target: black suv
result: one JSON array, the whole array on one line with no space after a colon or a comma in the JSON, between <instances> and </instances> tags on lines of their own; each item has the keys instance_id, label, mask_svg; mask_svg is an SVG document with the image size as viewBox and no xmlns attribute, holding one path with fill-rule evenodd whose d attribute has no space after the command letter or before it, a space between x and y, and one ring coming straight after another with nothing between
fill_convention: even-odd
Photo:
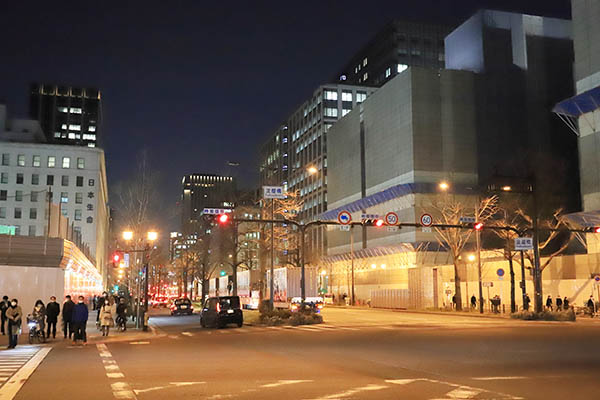
<instances>
[{"instance_id":1,"label":"black suv","mask_svg":"<svg viewBox=\"0 0 600 400\"><path fill-rule=\"evenodd\" d=\"M181 298L174 300L170 308L171 312L171 315L179 315L183 314L192 315L193 313L193 307L191 301L187 298Z\"/></svg>"},{"instance_id":2,"label":"black suv","mask_svg":"<svg viewBox=\"0 0 600 400\"><path fill-rule=\"evenodd\" d=\"M243 324L243 314L241 309L239 296L222 296L218 297L210 297L204 302L200 322L202 327L212 327L221 328L229 324L235 323L240 328Z\"/></svg>"}]
</instances>

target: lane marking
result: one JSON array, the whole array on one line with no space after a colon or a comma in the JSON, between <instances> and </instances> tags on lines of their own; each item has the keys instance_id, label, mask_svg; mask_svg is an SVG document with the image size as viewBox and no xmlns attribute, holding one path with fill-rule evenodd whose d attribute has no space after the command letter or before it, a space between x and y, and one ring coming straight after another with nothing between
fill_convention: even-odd
<instances>
[{"instance_id":1,"label":"lane marking","mask_svg":"<svg viewBox=\"0 0 600 400\"><path fill-rule=\"evenodd\" d=\"M128 344L135 345L146 345L151 343L147 341L138 341L136 342L131 342Z\"/></svg>"},{"instance_id":2,"label":"lane marking","mask_svg":"<svg viewBox=\"0 0 600 400\"><path fill-rule=\"evenodd\" d=\"M161 386L153 387L145 389L136 389L134 390L135 394L145 393L148 392L175 387L188 386L200 384L204 384L207 382L169 382L169 386Z\"/></svg>"},{"instance_id":3,"label":"lane marking","mask_svg":"<svg viewBox=\"0 0 600 400\"><path fill-rule=\"evenodd\" d=\"M496 380L515 380L528 379L527 377L521 376L499 376L495 377L475 377L471 379L476 380L487 381Z\"/></svg>"},{"instance_id":4,"label":"lane marking","mask_svg":"<svg viewBox=\"0 0 600 400\"><path fill-rule=\"evenodd\" d=\"M513 400L520 400L524 398L508 394L469 386L461 385L449 382L425 378L417 378L415 379L407 379L387 380L384 382L395 384L406 385L415 382L426 382L439 384L453 387L454 389L447 393L446 399L459 399L468 400L473 398L482 393L490 393L500 397L496 397Z\"/></svg>"},{"instance_id":5,"label":"lane marking","mask_svg":"<svg viewBox=\"0 0 600 400\"><path fill-rule=\"evenodd\" d=\"M12 400L31 375L37 368L52 349L51 347L45 347L36 352L30 360L26 363L7 381L4 384L0 389L0 399L5 400Z\"/></svg>"},{"instance_id":6,"label":"lane marking","mask_svg":"<svg viewBox=\"0 0 600 400\"><path fill-rule=\"evenodd\" d=\"M340 399L345 397L349 397L362 392L375 391L384 389L389 387L382 385L368 384L370 385L355 388L347 390L342 392L336 393L322 397L316 398L312 400L335 400Z\"/></svg>"},{"instance_id":7,"label":"lane marking","mask_svg":"<svg viewBox=\"0 0 600 400\"><path fill-rule=\"evenodd\" d=\"M108 347L103 343L101 343L96 345L102 360L103 365L106 371L106 375L108 379L120 379L124 378L124 375L121 371L116 361L112 358L112 354L108 351ZM121 382L123 381L111 383L111 388L113 395L116 399L131 399L136 400L136 395L127 382Z\"/></svg>"},{"instance_id":8,"label":"lane marking","mask_svg":"<svg viewBox=\"0 0 600 400\"><path fill-rule=\"evenodd\" d=\"M181 334L187 336L191 336L189 337L193 336L193 333L187 332L182 332Z\"/></svg>"},{"instance_id":9,"label":"lane marking","mask_svg":"<svg viewBox=\"0 0 600 400\"><path fill-rule=\"evenodd\" d=\"M462 399L460 400L474 399L478 395L484 391L484 389L481 389L464 386L460 386L447 393L446 392L446 397L450 399Z\"/></svg>"},{"instance_id":10,"label":"lane marking","mask_svg":"<svg viewBox=\"0 0 600 400\"><path fill-rule=\"evenodd\" d=\"M311 380L279 380L278 382L269 384L265 384L260 387L264 388L270 388L300 383L314 382Z\"/></svg>"}]
</instances>

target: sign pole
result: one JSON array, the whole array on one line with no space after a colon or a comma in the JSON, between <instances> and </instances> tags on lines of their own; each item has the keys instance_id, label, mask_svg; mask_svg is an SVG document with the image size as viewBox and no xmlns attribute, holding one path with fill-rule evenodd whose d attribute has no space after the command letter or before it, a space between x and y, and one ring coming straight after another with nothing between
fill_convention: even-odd
<instances>
[{"instance_id":1,"label":"sign pole","mask_svg":"<svg viewBox=\"0 0 600 400\"><path fill-rule=\"evenodd\" d=\"M269 284L270 290L270 309L274 311L274 223L271 223L271 255L270 276L270 280ZM274 221L274 208L275 210L274 201L274 197L271 200L271 216Z\"/></svg>"},{"instance_id":2,"label":"sign pole","mask_svg":"<svg viewBox=\"0 0 600 400\"><path fill-rule=\"evenodd\" d=\"M351 225L350 228L350 244L351 250L350 248L351 256L351 281L352 285L351 292L351 300L353 307L355 304L355 284L354 263L354 259L353 246L354 242L353 235L353 225Z\"/></svg>"},{"instance_id":3,"label":"sign pole","mask_svg":"<svg viewBox=\"0 0 600 400\"><path fill-rule=\"evenodd\" d=\"M525 269L524 262L524 254L523 250L520 251L521 265L521 272L522 276L521 281L522 288L523 306L524 306L526 302L526 298L527 294L526 289Z\"/></svg>"}]
</instances>

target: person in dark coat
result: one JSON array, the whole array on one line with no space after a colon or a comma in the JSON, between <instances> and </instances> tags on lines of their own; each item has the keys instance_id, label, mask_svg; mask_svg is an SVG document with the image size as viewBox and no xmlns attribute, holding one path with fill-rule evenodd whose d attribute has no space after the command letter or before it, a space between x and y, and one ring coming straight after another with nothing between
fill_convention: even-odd
<instances>
[{"instance_id":1,"label":"person in dark coat","mask_svg":"<svg viewBox=\"0 0 600 400\"><path fill-rule=\"evenodd\" d=\"M553 302L551 297L550 294L547 298L546 304L546 308L551 311L553 310Z\"/></svg>"},{"instance_id":2,"label":"person in dark coat","mask_svg":"<svg viewBox=\"0 0 600 400\"><path fill-rule=\"evenodd\" d=\"M64 338L66 339L68 333L68 338L71 339L73 334L72 317L73 310L75 305L73 301L72 302L71 297L72 296L68 295L64 298L66 299L63 305L63 310L62 314Z\"/></svg>"},{"instance_id":3,"label":"person in dark coat","mask_svg":"<svg viewBox=\"0 0 600 400\"><path fill-rule=\"evenodd\" d=\"M2 335L6 334L5 326L7 322L6 312L10 305L9 298L5 295L0 303L0 330Z\"/></svg>"},{"instance_id":4,"label":"person in dark coat","mask_svg":"<svg viewBox=\"0 0 600 400\"><path fill-rule=\"evenodd\" d=\"M569 299L565 296L563 300L563 306L564 310L569 310Z\"/></svg>"},{"instance_id":5,"label":"person in dark coat","mask_svg":"<svg viewBox=\"0 0 600 400\"><path fill-rule=\"evenodd\" d=\"M89 313L87 305L84 302L84 297L79 295L78 299L78 303L74 306L72 314L72 321L74 330L74 334L73 343L75 344L79 339L84 343L82 344L87 344L86 327L88 319Z\"/></svg>"},{"instance_id":6,"label":"person in dark coat","mask_svg":"<svg viewBox=\"0 0 600 400\"><path fill-rule=\"evenodd\" d=\"M561 311L562 309L563 303L562 299L559 294L556 299L556 303L557 311Z\"/></svg>"},{"instance_id":7,"label":"person in dark coat","mask_svg":"<svg viewBox=\"0 0 600 400\"><path fill-rule=\"evenodd\" d=\"M8 325L9 341L8 349L14 349L17 345L18 337L20 334L22 322L22 310L18 303L17 299L13 299L10 306L6 312L6 316L8 321Z\"/></svg>"},{"instance_id":8,"label":"person in dark coat","mask_svg":"<svg viewBox=\"0 0 600 400\"><path fill-rule=\"evenodd\" d=\"M58 316L60 313L60 305L56 301L56 297L51 295L50 301L46 306L46 313L47 333L46 337L49 338L52 332L52 338L55 338L56 334L56 327Z\"/></svg>"},{"instance_id":9,"label":"person in dark coat","mask_svg":"<svg viewBox=\"0 0 600 400\"><path fill-rule=\"evenodd\" d=\"M595 306L593 296L590 296L589 300L588 300L587 304L586 304L590 311L591 316L593 317L595 312Z\"/></svg>"},{"instance_id":10,"label":"person in dark coat","mask_svg":"<svg viewBox=\"0 0 600 400\"><path fill-rule=\"evenodd\" d=\"M527 311L528 310L529 310L530 303L531 301L528 295L529 294L526 294L524 300L523 309Z\"/></svg>"},{"instance_id":11,"label":"person in dark coat","mask_svg":"<svg viewBox=\"0 0 600 400\"><path fill-rule=\"evenodd\" d=\"M44 304L42 300L38 299L35 304L31 314L32 319L38 323L40 328L39 328L42 334L44 334L45 330L46 309Z\"/></svg>"},{"instance_id":12,"label":"person in dark coat","mask_svg":"<svg viewBox=\"0 0 600 400\"><path fill-rule=\"evenodd\" d=\"M475 295L472 295L471 300L471 308L474 309L476 308L477 299L476 299Z\"/></svg>"}]
</instances>

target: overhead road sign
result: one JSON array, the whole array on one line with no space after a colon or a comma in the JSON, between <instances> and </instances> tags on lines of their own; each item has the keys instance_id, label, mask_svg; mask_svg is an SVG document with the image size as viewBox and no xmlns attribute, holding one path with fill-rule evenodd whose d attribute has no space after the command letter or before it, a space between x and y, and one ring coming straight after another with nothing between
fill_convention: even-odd
<instances>
[{"instance_id":1,"label":"overhead road sign","mask_svg":"<svg viewBox=\"0 0 600 400\"><path fill-rule=\"evenodd\" d=\"M474 223L476 222L476 218L473 216L462 216L459 218L459 222L462 223Z\"/></svg>"},{"instance_id":2,"label":"overhead road sign","mask_svg":"<svg viewBox=\"0 0 600 400\"><path fill-rule=\"evenodd\" d=\"M514 238L514 246L516 251L525 251L532 250L533 248L533 238L531 237L517 237L519 238Z\"/></svg>"},{"instance_id":3,"label":"overhead road sign","mask_svg":"<svg viewBox=\"0 0 600 400\"><path fill-rule=\"evenodd\" d=\"M388 212L385 216L385 220L386 224L390 226L394 226L398 224L399 220L399 219L398 215L394 212Z\"/></svg>"},{"instance_id":4,"label":"overhead road sign","mask_svg":"<svg viewBox=\"0 0 600 400\"><path fill-rule=\"evenodd\" d=\"M268 199L284 199L286 198L286 194L284 188L281 186L263 186L263 198Z\"/></svg>"},{"instance_id":5,"label":"overhead road sign","mask_svg":"<svg viewBox=\"0 0 600 400\"><path fill-rule=\"evenodd\" d=\"M420 218L420 222L423 227L430 227L433 223L433 219L431 215L427 213L423 213Z\"/></svg>"},{"instance_id":6,"label":"overhead road sign","mask_svg":"<svg viewBox=\"0 0 600 400\"><path fill-rule=\"evenodd\" d=\"M352 218L350 213L348 211L344 210L343 210L338 213L337 219L340 224L345 225L349 224L352 222Z\"/></svg>"},{"instance_id":7,"label":"overhead road sign","mask_svg":"<svg viewBox=\"0 0 600 400\"><path fill-rule=\"evenodd\" d=\"M231 213L232 211L231 209L215 208L204 208L203 210L203 214L214 215L218 215L227 213Z\"/></svg>"}]
</instances>

